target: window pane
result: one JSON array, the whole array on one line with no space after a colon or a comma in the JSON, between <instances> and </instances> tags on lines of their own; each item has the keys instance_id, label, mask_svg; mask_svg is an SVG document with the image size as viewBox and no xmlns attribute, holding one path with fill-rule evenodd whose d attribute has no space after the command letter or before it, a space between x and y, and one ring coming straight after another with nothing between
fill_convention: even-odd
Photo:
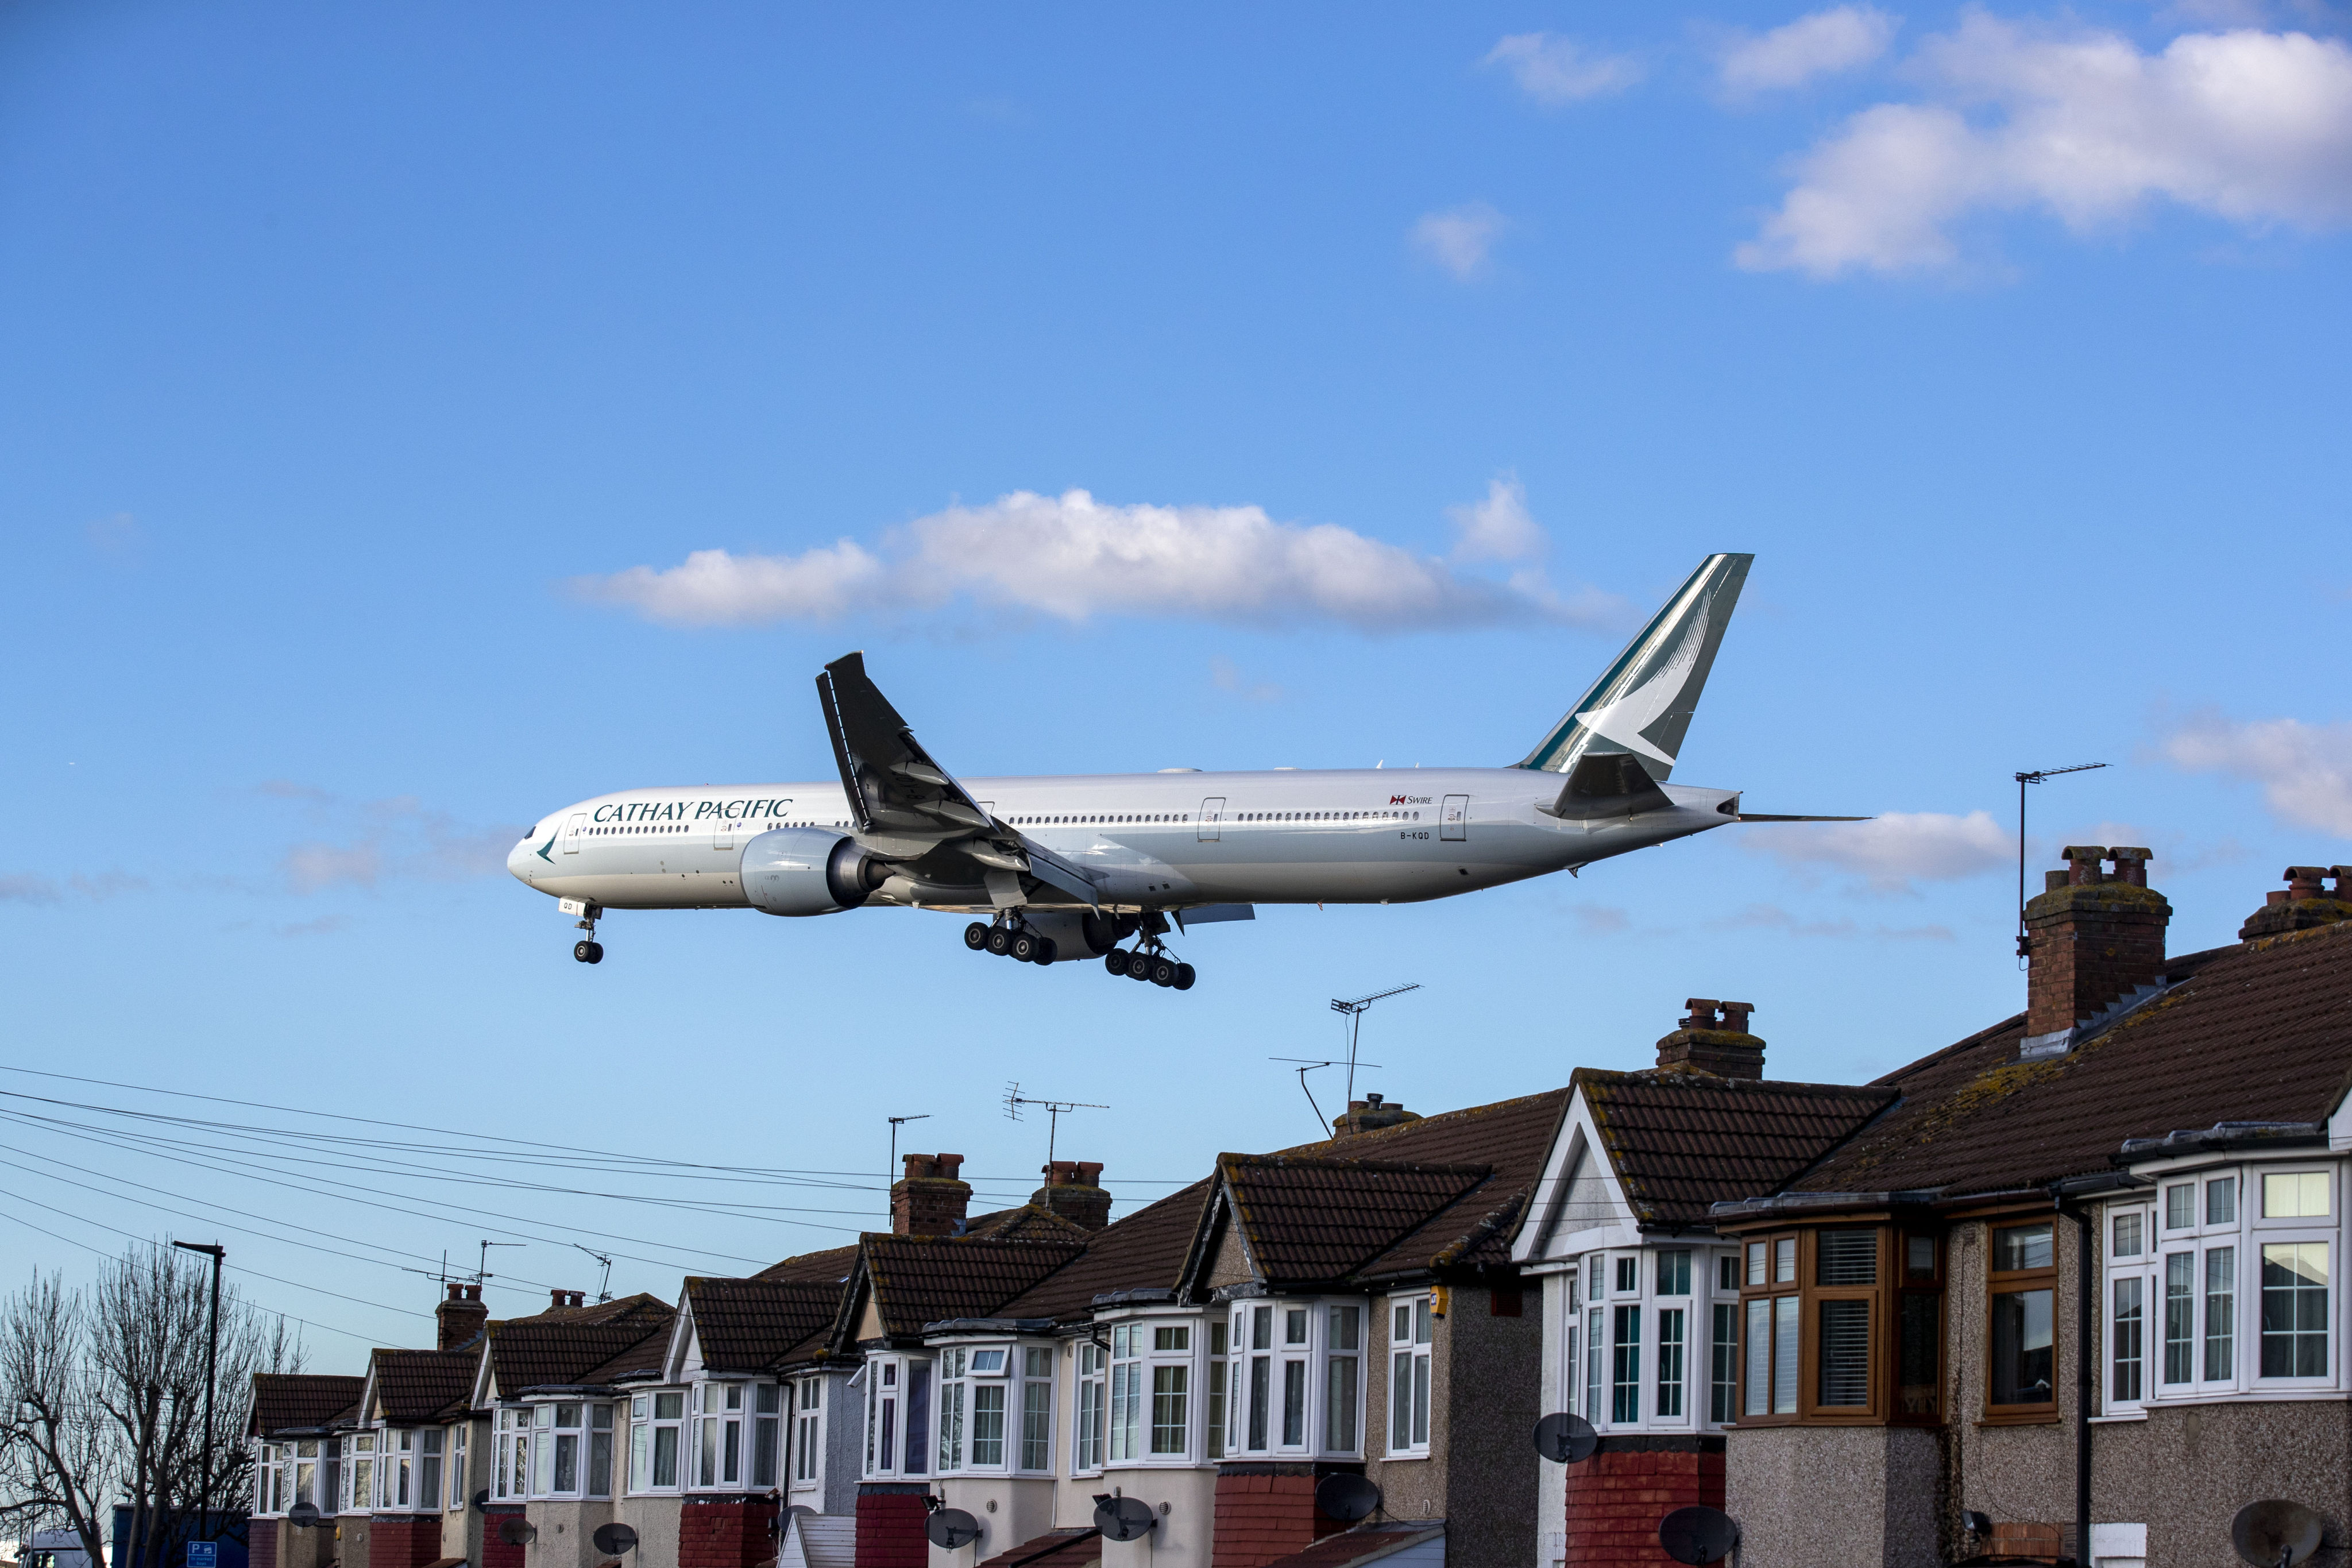
<instances>
[{"instance_id":1,"label":"window pane","mask_svg":"<svg viewBox=\"0 0 2352 1568\"><path fill-rule=\"evenodd\" d=\"M1711 1311L1709 1420L1719 1424L1734 1421L1736 1374L1738 1308L1733 1303L1716 1303Z\"/></svg>"},{"instance_id":2,"label":"window pane","mask_svg":"<svg viewBox=\"0 0 2352 1568\"><path fill-rule=\"evenodd\" d=\"M1339 1452L1352 1452L1357 1448L1358 1361L1354 1356L1333 1356L1328 1363L1328 1370L1326 1448Z\"/></svg>"},{"instance_id":3,"label":"window pane","mask_svg":"<svg viewBox=\"0 0 2352 1568\"><path fill-rule=\"evenodd\" d=\"M2293 1173L2266 1173L2263 1177L2263 1215L2265 1218L2326 1216L2330 1213L2327 1173L2315 1172Z\"/></svg>"},{"instance_id":4,"label":"window pane","mask_svg":"<svg viewBox=\"0 0 2352 1568\"><path fill-rule=\"evenodd\" d=\"M1252 1349L1272 1349L1273 1331L1273 1308L1269 1306L1258 1306L1252 1310Z\"/></svg>"},{"instance_id":5,"label":"window pane","mask_svg":"<svg viewBox=\"0 0 2352 1568\"><path fill-rule=\"evenodd\" d=\"M2114 1289L2112 1399L2135 1403L2143 1397L2143 1279L2136 1277L2115 1280Z\"/></svg>"},{"instance_id":6,"label":"window pane","mask_svg":"<svg viewBox=\"0 0 2352 1568\"><path fill-rule=\"evenodd\" d=\"M2053 1291L2045 1289L1997 1293L1991 1300L1992 1349L1990 1373L1990 1402L1997 1405L2047 1404L2053 1399ZM2042 1227L2046 1242L2049 1227Z\"/></svg>"},{"instance_id":7,"label":"window pane","mask_svg":"<svg viewBox=\"0 0 2352 1568\"><path fill-rule=\"evenodd\" d=\"M1359 1309L1352 1306L1335 1306L1329 1309L1328 1326L1328 1342L1327 1348L1333 1351L1354 1351L1359 1349Z\"/></svg>"},{"instance_id":8,"label":"window pane","mask_svg":"<svg viewBox=\"0 0 2352 1568\"><path fill-rule=\"evenodd\" d=\"M640 1420L632 1424L630 1436L630 1464L628 1484L633 1491L645 1489L651 1484L650 1458L650 1426Z\"/></svg>"},{"instance_id":9,"label":"window pane","mask_svg":"<svg viewBox=\"0 0 2352 1568\"><path fill-rule=\"evenodd\" d=\"M1658 1312L1658 1340L1654 1414L1660 1417L1679 1416L1684 1414L1684 1326L1686 1313L1681 1309L1664 1309ZM1688 1256L1685 1254L1685 1275Z\"/></svg>"},{"instance_id":10,"label":"window pane","mask_svg":"<svg viewBox=\"0 0 2352 1568\"><path fill-rule=\"evenodd\" d=\"M697 1484L703 1488L716 1485L719 1447L718 1433L719 1422L715 1417L705 1416L698 1423L698 1432L697 1470Z\"/></svg>"},{"instance_id":11,"label":"window pane","mask_svg":"<svg viewBox=\"0 0 2352 1568\"><path fill-rule=\"evenodd\" d=\"M1271 1357L1255 1356L1250 1361L1250 1407L1248 1413L1248 1447L1261 1452L1269 1446L1272 1390ZM1396 1424L1398 1447L1404 1447L1409 1398L1398 1395ZM1400 1371L1409 1374L1410 1352L1397 1356Z\"/></svg>"},{"instance_id":12,"label":"window pane","mask_svg":"<svg viewBox=\"0 0 2352 1568\"><path fill-rule=\"evenodd\" d=\"M1745 1303L1747 1370L1744 1412L1754 1416L1769 1413L1769 1364L1770 1361L1769 1321L1770 1302L1766 1299L1753 1299Z\"/></svg>"},{"instance_id":13,"label":"window pane","mask_svg":"<svg viewBox=\"0 0 2352 1568\"><path fill-rule=\"evenodd\" d=\"M1767 1284L1766 1243L1751 1242L1746 1247L1746 1283L1752 1285Z\"/></svg>"},{"instance_id":14,"label":"window pane","mask_svg":"<svg viewBox=\"0 0 2352 1568\"><path fill-rule=\"evenodd\" d=\"M1181 1352L1189 1349L1189 1326L1156 1326L1153 1331L1153 1349L1158 1352Z\"/></svg>"},{"instance_id":15,"label":"window pane","mask_svg":"<svg viewBox=\"0 0 2352 1568\"><path fill-rule=\"evenodd\" d=\"M2204 1377L2210 1382L2235 1378L2234 1346L2234 1247L2223 1247L2208 1249L2205 1255L2205 1325Z\"/></svg>"},{"instance_id":16,"label":"window pane","mask_svg":"<svg viewBox=\"0 0 2352 1568\"><path fill-rule=\"evenodd\" d=\"M1615 1262L1615 1289L1620 1292L1628 1292L1638 1289L1637 1280L1638 1258L1629 1256L1617 1258Z\"/></svg>"},{"instance_id":17,"label":"window pane","mask_svg":"<svg viewBox=\"0 0 2352 1568\"><path fill-rule=\"evenodd\" d=\"M654 1415L657 1420L675 1420L682 1415L684 1395L681 1392L656 1394Z\"/></svg>"},{"instance_id":18,"label":"window pane","mask_svg":"<svg viewBox=\"0 0 2352 1568\"><path fill-rule=\"evenodd\" d=\"M928 1448L926 1438L930 1418L931 1384L931 1365L929 1362L910 1363L908 1373L905 1471L910 1474L924 1473ZM960 1427L956 1435L960 1447L961 1436Z\"/></svg>"},{"instance_id":19,"label":"window pane","mask_svg":"<svg viewBox=\"0 0 2352 1568\"><path fill-rule=\"evenodd\" d=\"M762 1417L756 1421L751 1481L755 1488L769 1488L775 1485L780 1421L773 1417ZM593 1470L593 1461L592 1457L592 1479ZM596 1441L606 1441L600 1436Z\"/></svg>"},{"instance_id":20,"label":"window pane","mask_svg":"<svg viewBox=\"0 0 2352 1568\"><path fill-rule=\"evenodd\" d=\"M1683 1296L1690 1293L1691 1252L1686 1249L1662 1250L1657 1256L1657 1294L1661 1296Z\"/></svg>"},{"instance_id":21,"label":"window pane","mask_svg":"<svg viewBox=\"0 0 2352 1568\"><path fill-rule=\"evenodd\" d=\"M1819 1302L1817 1403L1824 1406L1860 1407L1869 1403L1869 1301L1834 1300Z\"/></svg>"},{"instance_id":22,"label":"window pane","mask_svg":"<svg viewBox=\"0 0 2352 1568\"><path fill-rule=\"evenodd\" d=\"M1427 1344L1433 1342L1433 1310L1431 1301L1425 1299L1414 1302L1414 1343L1419 1344Z\"/></svg>"},{"instance_id":23,"label":"window pane","mask_svg":"<svg viewBox=\"0 0 2352 1568\"><path fill-rule=\"evenodd\" d=\"M569 1433L558 1435L554 1441L552 1490L562 1493L578 1491L578 1436Z\"/></svg>"},{"instance_id":24,"label":"window pane","mask_svg":"<svg viewBox=\"0 0 2352 1568\"><path fill-rule=\"evenodd\" d=\"M1795 1414L1797 1407L1799 1366L1800 1302L1796 1295L1773 1297L1773 1408L1775 1414Z\"/></svg>"},{"instance_id":25,"label":"window pane","mask_svg":"<svg viewBox=\"0 0 2352 1568\"><path fill-rule=\"evenodd\" d=\"M1795 1237L1781 1237L1773 1242L1773 1279L1775 1283L1794 1283L1797 1278L1797 1242Z\"/></svg>"},{"instance_id":26,"label":"window pane","mask_svg":"<svg viewBox=\"0 0 2352 1568\"><path fill-rule=\"evenodd\" d=\"M1305 1443L1306 1384L1307 1362L1292 1359L1285 1362L1285 1386L1283 1424L1283 1442L1285 1447L1299 1447Z\"/></svg>"},{"instance_id":27,"label":"window pane","mask_svg":"<svg viewBox=\"0 0 2352 1568\"><path fill-rule=\"evenodd\" d=\"M2206 1220L2208 1224L2233 1223L2236 1219L2236 1179L2233 1175L2210 1179L2206 1185Z\"/></svg>"},{"instance_id":28,"label":"window pane","mask_svg":"<svg viewBox=\"0 0 2352 1568\"><path fill-rule=\"evenodd\" d=\"M1597 1422L1601 1419L1605 1340L1603 1312L1598 1308L1590 1310L1587 1323L1586 1377L1587 1381L1585 1408L1590 1421Z\"/></svg>"},{"instance_id":29,"label":"window pane","mask_svg":"<svg viewBox=\"0 0 2352 1568\"><path fill-rule=\"evenodd\" d=\"M2190 1227L2195 1222L2195 1183L2183 1183L2166 1186L2164 1190L2165 1228L2174 1230Z\"/></svg>"},{"instance_id":30,"label":"window pane","mask_svg":"<svg viewBox=\"0 0 2352 1568\"><path fill-rule=\"evenodd\" d=\"M1871 1229L1840 1229L1821 1232L1817 1237L1817 1284L1823 1286L1871 1285L1876 1283L1877 1231Z\"/></svg>"},{"instance_id":31,"label":"window pane","mask_svg":"<svg viewBox=\"0 0 2352 1568\"><path fill-rule=\"evenodd\" d=\"M1641 1309L1637 1306L1622 1306L1615 1309L1612 1328L1612 1423L1632 1423L1640 1420L1640 1365Z\"/></svg>"},{"instance_id":32,"label":"window pane","mask_svg":"<svg viewBox=\"0 0 2352 1568\"><path fill-rule=\"evenodd\" d=\"M2113 1254L2118 1258L2139 1257L2142 1249L2142 1234L2143 1215L2138 1210L2115 1215L2113 1222Z\"/></svg>"},{"instance_id":33,"label":"window pane","mask_svg":"<svg viewBox=\"0 0 2352 1568\"><path fill-rule=\"evenodd\" d=\"M1901 1297L1898 1347L1900 1410L1903 1415L1934 1416L1941 1413L1940 1342L1943 1298L1937 1293L1913 1292Z\"/></svg>"},{"instance_id":34,"label":"window pane","mask_svg":"<svg viewBox=\"0 0 2352 1568\"><path fill-rule=\"evenodd\" d=\"M971 1390L971 1419L970 1463L975 1467L996 1468L1004 1464L1004 1439L1006 1385L1000 1383L973 1384Z\"/></svg>"},{"instance_id":35,"label":"window pane","mask_svg":"<svg viewBox=\"0 0 2352 1568\"><path fill-rule=\"evenodd\" d=\"M1050 1466L1050 1442L1052 1383L1034 1380L1024 1384L1022 1445L1020 1468L1028 1470L1045 1470ZM1047 1369L1050 1373L1050 1352L1045 1352L1047 1358ZM1041 1353L1034 1351L1029 1353L1033 1358Z\"/></svg>"},{"instance_id":36,"label":"window pane","mask_svg":"<svg viewBox=\"0 0 2352 1568\"><path fill-rule=\"evenodd\" d=\"M2054 1264L2052 1225L2044 1222L2040 1224L2000 1228L1994 1230L1991 1269L1996 1273L2052 1268Z\"/></svg>"},{"instance_id":37,"label":"window pane","mask_svg":"<svg viewBox=\"0 0 2352 1568\"><path fill-rule=\"evenodd\" d=\"M1151 1453L1164 1455L1181 1455L1188 1450L1188 1366L1157 1366L1152 1369Z\"/></svg>"},{"instance_id":38,"label":"window pane","mask_svg":"<svg viewBox=\"0 0 2352 1568\"><path fill-rule=\"evenodd\" d=\"M1413 1445L1417 1447L1426 1447L1430 1436L1431 1361L1427 1354L1413 1357L1413 1387L1414 1394Z\"/></svg>"},{"instance_id":39,"label":"window pane","mask_svg":"<svg viewBox=\"0 0 2352 1568\"><path fill-rule=\"evenodd\" d=\"M1293 1346L1307 1344L1308 1336L1308 1311L1305 1309L1289 1309L1285 1311L1285 1344Z\"/></svg>"},{"instance_id":40,"label":"window pane","mask_svg":"<svg viewBox=\"0 0 2352 1568\"><path fill-rule=\"evenodd\" d=\"M587 1488L589 1495L596 1497L610 1496L613 1451L613 1433L608 1429L593 1432L591 1437L590 1464Z\"/></svg>"},{"instance_id":41,"label":"window pane","mask_svg":"<svg viewBox=\"0 0 2352 1568\"><path fill-rule=\"evenodd\" d=\"M2263 1377L2320 1377L2327 1375L2327 1248L2326 1243L2266 1244L2263 1248L2260 1372ZM2275 1178L2265 1176L2265 1186Z\"/></svg>"},{"instance_id":42,"label":"window pane","mask_svg":"<svg viewBox=\"0 0 2352 1568\"><path fill-rule=\"evenodd\" d=\"M1936 1242L1933 1237L1914 1236L1906 1238L1906 1272L1914 1279L1933 1280L1936 1269Z\"/></svg>"},{"instance_id":43,"label":"window pane","mask_svg":"<svg viewBox=\"0 0 2352 1568\"><path fill-rule=\"evenodd\" d=\"M653 1436L654 1447L652 1468L652 1485L656 1488L675 1488L677 1483L677 1441L679 1428L674 1426L662 1426L655 1428Z\"/></svg>"},{"instance_id":44,"label":"window pane","mask_svg":"<svg viewBox=\"0 0 2352 1568\"><path fill-rule=\"evenodd\" d=\"M2165 1352L2163 1382L2168 1384L2188 1384L2193 1377L2194 1310L2194 1254L2180 1251L2165 1256Z\"/></svg>"}]
</instances>

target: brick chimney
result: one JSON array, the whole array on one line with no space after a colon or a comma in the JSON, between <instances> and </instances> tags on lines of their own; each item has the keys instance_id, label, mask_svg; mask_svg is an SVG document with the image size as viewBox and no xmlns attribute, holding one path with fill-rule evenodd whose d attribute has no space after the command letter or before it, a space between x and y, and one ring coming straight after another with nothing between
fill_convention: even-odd
<instances>
[{"instance_id":1,"label":"brick chimney","mask_svg":"<svg viewBox=\"0 0 2352 1568\"><path fill-rule=\"evenodd\" d=\"M2153 853L2145 847L2072 846L2062 851L2067 868L2045 873L2046 889L2025 910L2029 961L2026 1050L2056 1047L2070 1030L2141 987L2159 983L2165 967L2166 932L2172 909L2161 895L2147 887L2147 864ZM2103 871L2102 862L2113 862L2113 872Z\"/></svg>"},{"instance_id":2,"label":"brick chimney","mask_svg":"<svg viewBox=\"0 0 2352 1568\"><path fill-rule=\"evenodd\" d=\"M1657 1041L1657 1068L1738 1079L1762 1079L1766 1042L1748 1032L1748 1023L1754 1007L1750 1003L1690 997L1686 1001L1687 1015L1679 1020L1677 1028Z\"/></svg>"},{"instance_id":3,"label":"brick chimney","mask_svg":"<svg viewBox=\"0 0 2352 1568\"><path fill-rule=\"evenodd\" d=\"M964 1155L942 1152L935 1155L909 1154L903 1156L905 1175L890 1189L894 1234L908 1236L939 1236L961 1234L965 1223L971 1189L957 1176Z\"/></svg>"},{"instance_id":4,"label":"brick chimney","mask_svg":"<svg viewBox=\"0 0 2352 1568\"><path fill-rule=\"evenodd\" d=\"M1385 1100L1381 1094L1370 1092L1364 1100L1350 1101L1348 1112L1333 1121L1334 1137L1344 1137L1421 1120L1421 1115L1408 1110L1400 1104Z\"/></svg>"},{"instance_id":5,"label":"brick chimney","mask_svg":"<svg viewBox=\"0 0 2352 1568\"><path fill-rule=\"evenodd\" d=\"M478 1283L452 1282L447 1283L446 1299L436 1309L437 1327L436 1348L445 1351L457 1348L477 1339L488 1319L488 1310L481 1300L481 1286Z\"/></svg>"},{"instance_id":6,"label":"brick chimney","mask_svg":"<svg viewBox=\"0 0 2352 1568\"><path fill-rule=\"evenodd\" d=\"M2241 940L2247 941L2336 923L2352 919L2352 867L2338 865L2330 867L2288 867L2284 873L2288 888L2268 893L2265 906L2248 918L2239 931ZM2332 890L2323 884L2331 879L2334 884Z\"/></svg>"},{"instance_id":7,"label":"brick chimney","mask_svg":"<svg viewBox=\"0 0 2352 1568\"><path fill-rule=\"evenodd\" d=\"M1089 1231L1102 1229L1108 1224L1112 1198L1099 1184L1103 1163L1055 1161L1043 1167L1045 1184L1030 1196L1030 1205L1046 1208Z\"/></svg>"},{"instance_id":8,"label":"brick chimney","mask_svg":"<svg viewBox=\"0 0 2352 1568\"><path fill-rule=\"evenodd\" d=\"M551 1291L551 1310L556 1310L583 1307L585 1303L585 1291L552 1288Z\"/></svg>"}]
</instances>

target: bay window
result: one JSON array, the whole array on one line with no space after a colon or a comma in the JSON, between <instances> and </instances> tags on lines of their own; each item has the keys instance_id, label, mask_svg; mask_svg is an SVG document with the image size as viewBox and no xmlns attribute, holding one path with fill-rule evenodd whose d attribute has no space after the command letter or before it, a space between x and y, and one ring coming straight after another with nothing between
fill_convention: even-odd
<instances>
[{"instance_id":1,"label":"bay window","mask_svg":"<svg viewBox=\"0 0 2352 1568\"><path fill-rule=\"evenodd\" d=\"M891 1357L868 1363L867 1469L872 1474L927 1475L934 1460L930 1447L932 1361ZM956 1442L961 1444L961 1425L955 1431ZM944 1429L940 1441L948 1441Z\"/></svg>"},{"instance_id":2,"label":"bay window","mask_svg":"<svg viewBox=\"0 0 2352 1568\"><path fill-rule=\"evenodd\" d=\"M1422 1456L1430 1451L1433 1299L1427 1294L1391 1302L1390 1456Z\"/></svg>"},{"instance_id":3,"label":"bay window","mask_svg":"<svg viewBox=\"0 0 2352 1568\"><path fill-rule=\"evenodd\" d=\"M1269 1447L1273 1400L1274 1308L1269 1305L1255 1305L1247 1310L1249 1327L1247 1449L1263 1452Z\"/></svg>"},{"instance_id":4,"label":"bay window","mask_svg":"<svg viewBox=\"0 0 2352 1568\"><path fill-rule=\"evenodd\" d=\"M319 1458L321 1446L318 1439L301 1439L295 1444L291 1488L287 1500L289 1510L296 1503L308 1502L326 1511L332 1512L333 1499L319 1489Z\"/></svg>"},{"instance_id":5,"label":"bay window","mask_svg":"<svg viewBox=\"0 0 2352 1568\"><path fill-rule=\"evenodd\" d=\"M1938 1236L1883 1221L1871 1224L1832 1224L1743 1238L1737 1261L1721 1270L1741 1291L1739 1306L1718 1305L1712 1323L1717 1357L1711 1380L1710 1415L1726 1420L1736 1404L1738 1424L1906 1422L1938 1419L1941 1412L1943 1252ZM1734 1363L1729 1351L1736 1329L1740 1360Z\"/></svg>"}]
</instances>

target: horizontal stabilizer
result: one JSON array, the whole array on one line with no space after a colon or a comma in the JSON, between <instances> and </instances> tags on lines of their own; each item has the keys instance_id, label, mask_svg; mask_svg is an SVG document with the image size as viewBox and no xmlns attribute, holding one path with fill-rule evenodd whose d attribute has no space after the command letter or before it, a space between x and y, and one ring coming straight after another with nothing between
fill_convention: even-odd
<instances>
[{"instance_id":1,"label":"horizontal stabilizer","mask_svg":"<svg viewBox=\"0 0 2352 1568\"><path fill-rule=\"evenodd\" d=\"M1171 910L1180 930L1188 930L1191 925L1255 920L1255 908L1249 904L1222 904Z\"/></svg>"},{"instance_id":2,"label":"horizontal stabilizer","mask_svg":"<svg viewBox=\"0 0 2352 1568\"><path fill-rule=\"evenodd\" d=\"M1739 822L1775 823L1801 822L1857 822L1874 820L1870 816L1822 816L1744 813L1734 810L1723 814Z\"/></svg>"},{"instance_id":3,"label":"horizontal stabilizer","mask_svg":"<svg viewBox=\"0 0 2352 1568\"><path fill-rule=\"evenodd\" d=\"M1636 758L1627 753L1587 753L1577 760L1555 805L1544 808L1548 814L1570 821L1590 821L1633 816L1643 812L1671 808L1673 804Z\"/></svg>"}]
</instances>

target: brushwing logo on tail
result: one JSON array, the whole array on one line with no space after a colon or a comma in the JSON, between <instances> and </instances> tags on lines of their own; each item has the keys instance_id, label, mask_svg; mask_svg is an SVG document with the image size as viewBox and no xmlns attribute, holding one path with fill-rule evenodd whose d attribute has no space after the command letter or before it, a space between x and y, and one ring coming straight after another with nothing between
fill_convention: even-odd
<instances>
[{"instance_id":1,"label":"brushwing logo on tail","mask_svg":"<svg viewBox=\"0 0 2352 1568\"><path fill-rule=\"evenodd\" d=\"M1653 743L1642 733L1670 710L1683 691L1697 662L1711 605L1687 619L1678 643L1667 659L1640 686L1615 700L1575 714L1575 719L1595 733L1671 768L1677 759Z\"/></svg>"}]
</instances>

